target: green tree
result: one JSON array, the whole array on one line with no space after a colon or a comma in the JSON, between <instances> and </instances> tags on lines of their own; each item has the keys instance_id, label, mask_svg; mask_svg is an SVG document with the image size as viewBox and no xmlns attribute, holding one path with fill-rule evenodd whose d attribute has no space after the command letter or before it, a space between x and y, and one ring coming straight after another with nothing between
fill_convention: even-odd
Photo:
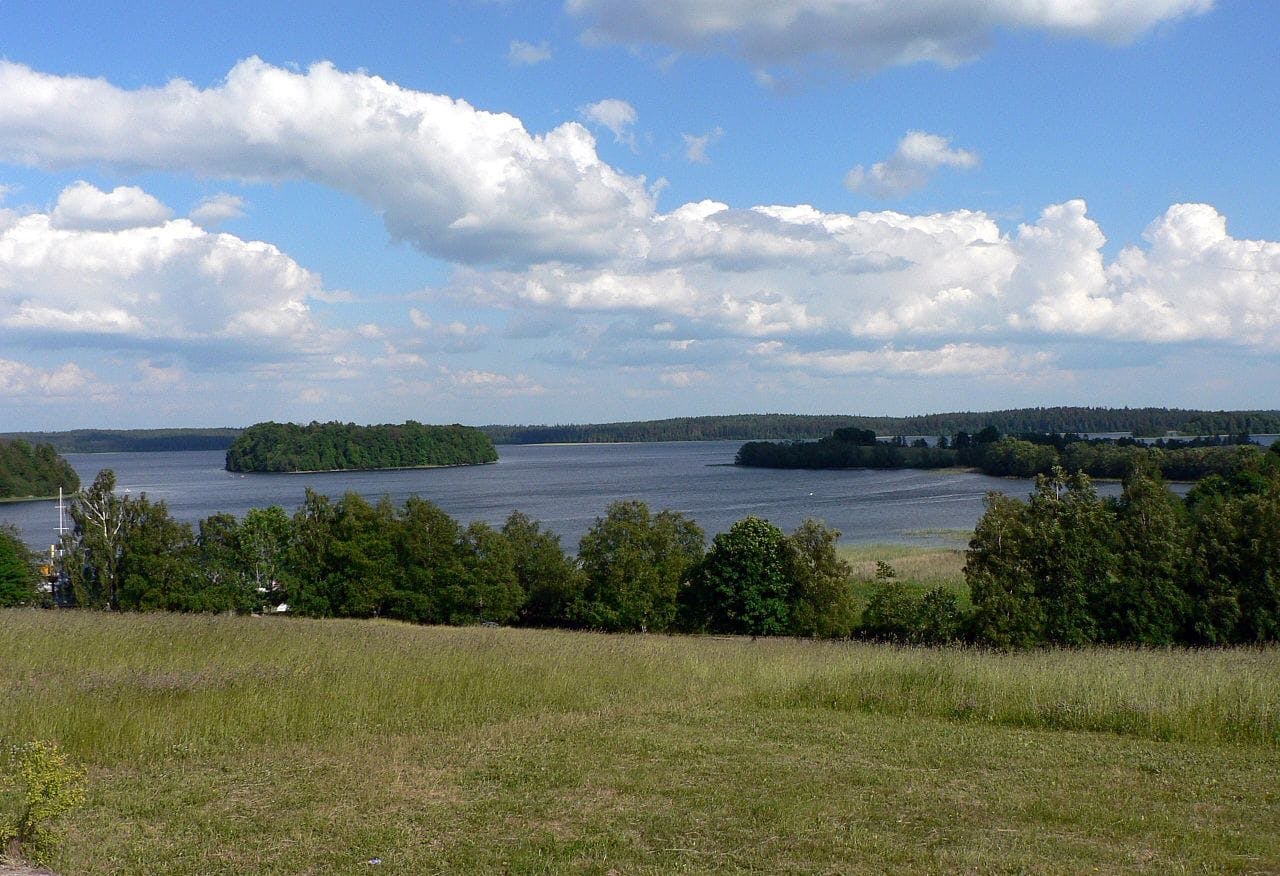
<instances>
[{"instance_id":1,"label":"green tree","mask_svg":"<svg viewBox=\"0 0 1280 876\"><path fill-rule=\"evenodd\" d=\"M71 500L69 511L73 530L63 538L67 568L76 601L80 606L113 609L118 607L117 593L120 583L119 569L122 534L127 515L126 498L115 494L116 477L112 469L102 469L89 487L76 494Z\"/></svg>"},{"instance_id":2,"label":"green tree","mask_svg":"<svg viewBox=\"0 0 1280 876\"><path fill-rule=\"evenodd\" d=\"M464 553L463 565L465 572L448 591L449 597L446 612L448 623L465 624L483 622L506 624L513 622L525 598L517 575L515 557L511 545L501 531L481 522L474 522L464 530L461 543Z\"/></svg>"},{"instance_id":3,"label":"green tree","mask_svg":"<svg viewBox=\"0 0 1280 876\"><path fill-rule=\"evenodd\" d=\"M938 645L950 643L959 638L963 621L955 594L945 587L939 586L924 593L898 580L897 572L887 563L877 560L875 577L876 585L864 610L859 630L863 636L884 641L925 645Z\"/></svg>"},{"instance_id":4,"label":"green tree","mask_svg":"<svg viewBox=\"0 0 1280 876\"><path fill-rule=\"evenodd\" d=\"M37 576L30 552L14 527L7 524L0 527L0 607L24 605L33 603L38 599L37 584Z\"/></svg>"},{"instance_id":5,"label":"green tree","mask_svg":"<svg viewBox=\"0 0 1280 876\"><path fill-rule=\"evenodd\" d=\"M418 497L410 497L400 512L395 544L400 574L390 598L388 615L400 619L423 623L443 623L449 620L449 591L470 574L463 544L463 532L458 523L435 504Z\"/></svg>"},{"instance_id":6,"label":"green tree","mask_svg":"<svg viewBox=\"0 0 1280 876\"><path fill-rule=\"evenodd\" d=\"M1201 496L1192 504L1192 547L1196 572L1191 579L1189 639L1208 644L1270 642L1280 637L1280 535L1280 471L1270 470L1263 475L1261 488L1237 495L1218 493Z\"/></svg>"},{"instance_id":7,"label":"green tree","mask_svg":"<svg viewBox=\"0 0 1280 876\"><path fill-rule=\"evenodd\" d=\"M212 590L196 586L195 574L196 544L191 524L174 521L163 501L153 503L144 494L137 499L124 499L124 524L120 531L118 572L120 581L115 607L126 610L220 611L232 607L211 600Z\"/></svg>"},{"instance_id":8,"label":"green tree","mask_svg":"<svg viewBox=\"0 0 1280 876\"><path fill-rule=\"evenodd\" d=\"M697 626L714 632L756 635L777 635L789 629L792 574L795 568L791 546L783 532L770 522L750 515L714 538L712 546L684 592Z\"/></svg>"},{"instance_id":9,"label":"green tree","mask_svg":"<svg viewBox=\"0 0 1280 876\"><path fill-rule=\"evenodd\" d=\"M920 600L917 594L903 582L890 578L880 580L873 590L864 609L860 629L862 635L878 640L902 643L910 642L915 637L920 609Z\"/></svg>"},{"instance_id":10,"label":"green tree","mask_svg":"<svg viewBox=\"0 0 1280 876\"><path fill-rule=\"evenodd\" d=\"M570 608L581 596L585 582L576 564L562 549L559 537L519 511L513 511L501 529L511 546L514 557L516 575L526 599L519 612L520 624L540 627L563 626L571 623Z\"/></svg>"},{"instance_id":11,"label":"green tree","mask_svg":"<svg viewBox=\"0 0 1280 876\"><path fill-rule=\"evenodd\" d=\"M291 532L289 517L281 506L276 505L263 508L252 508L245 515L236 532L236 557L247 586L256 594L262 594L261 601L264 606L273 606L287 598L289 580L287 559L289 555Z\"/></svg>"},{"instance_id":12,"label":"green tree","mask_svg":"<svg viewBox=\"0 0 1280 876\"><path fill-rule=\"evenodd\" d=\"M1123 493L1116 505L1116 525L1115 580L1101 595L1098 608L1099 635L1105 641L1165 645L1175 642L1183 630L1188 604L1184 584L1191 571L1190 528L1183 503L1167 489L1157 469L1139 464L1124 482Z\"/></svg>"},{"instance_id":13,"label":"green tree","mask_svg":"<svg viewBox=\"0 0 1280 876\"><path fill-rule=\"evenodd\" d=\"M974 635L977 640L1001 649L1028 647L1043 642L1044 609L1038 592L1034 559L1030 556L1032 539L1024 503L998 492L991 492L986 499L986 511L976 527L967 552L964 572L975 610L972 622Z\"/></svg>"},{"instance_id":14,"label":"green tree","mask_svg":"<svg viewBox=\"0 0 1280 876\"><path fill-rule=\"evenodd\" d=\"M645 502L631 500L611 503L604 518L598 518L581 540L578 555L586 580L585 590L573 609L574 618L587 627L613 631L665 631L672 628L676 615L677 593L701 558L705 541L703 532L695 523L676 512L664 511L652 516Z\"/></svg>"},{"instance_id":15,"label":"green tree","mask_svg":"<svg viewBox=\"0 0 1280 876\"><path fill-rule=\"evenodd\" d=\"M395 589L400 570L395 551L396 513L386 498L374 506L352 491L335 502L308 489L303 505L294 516L290 556L292 577L296 583L289 595L291 610L316 616L371 617L382 613L386 602Z\"/></svg>"},{"instance_id":16,"label":"green tree","mask_svg":"<svg viewBox=\"0 0 1280 876\"><path fill-rule=\"evenodd\" d=\"M1050 476L1038 475L1034 492L1026 503L996 495L988 496L988 510L976 529L966 559L965 573L975 608L975 633L980 640L998 647L1021 647L1043 643L1082 645L1096 640L1100 633L1097 618L1105 593L1110 589L1115 561L1115 524L1113 512L1098 496L1086 474L1067 475L1057 466Z\"/></svg>"},{"instance_id":17,"label":"green tree","mask_svg":"<svg viewBox=\"0 0 1280 876\"><path fill-rule=\"evenodd\" d=\"M807 519L788 537L792 567L790 575L792 581L789 631L792 635L828 638L850 636L856 622L850 566L837 554L836 545L840 533L813 519Z\"/></svg>"},{"instance_id":18,"label":"green tree","mask_svg":"<svg viewBox=\"0 0 1280 876\"><path fill-rule=\"evenodd\" d=\"M965 617L959 606L957 594L944 586L938 586L926 592L920 601L913 641L927 645L943 645L957 641L962 635Z\"/></svg>"}]
</instances>

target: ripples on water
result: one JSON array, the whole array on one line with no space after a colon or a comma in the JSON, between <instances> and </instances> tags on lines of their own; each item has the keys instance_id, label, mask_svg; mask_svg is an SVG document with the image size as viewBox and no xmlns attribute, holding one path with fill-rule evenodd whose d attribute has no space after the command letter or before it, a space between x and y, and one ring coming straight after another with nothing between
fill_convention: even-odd
<instances>
[{"instance_id":1,"label":"ripples on water","mask_svg":"<svg viewBox=\"0 0 1280 876\"><path fill-rule=\"evenodd\" d=\"M224 471L222 452L65 454L87 486L103 467L116 470L118 489L165 501L176 519L194 522L221 511L242 515L250 508L279 504L291 513L301 504L306 487L335 497L352 490L373 501L385 495L398 505L413 494L431 500L464 524L478 519L499 526L512 510L521 510L560 535L566 548L575 548L582 535L613 499L641 499L655 511L669 508L693 517L711 536L750 514L766 518L789 531L811 516L843 532L842 541L853 543L896 542L919 544L955 543L946 531L971 530L982 514L984 494L992 490L1025 496L1031 483L958 471L874 470L815 471L738 468L731 464L741 441L620 444L501 446L498 464L458 468L304 474L235 474ZM0 504L0 521L13 522L33 548L45 547L53 540L58 518L55 501ZM1118 495L1118 485L1102 484L1100 493Z\"/></svg>"}]
</instances>

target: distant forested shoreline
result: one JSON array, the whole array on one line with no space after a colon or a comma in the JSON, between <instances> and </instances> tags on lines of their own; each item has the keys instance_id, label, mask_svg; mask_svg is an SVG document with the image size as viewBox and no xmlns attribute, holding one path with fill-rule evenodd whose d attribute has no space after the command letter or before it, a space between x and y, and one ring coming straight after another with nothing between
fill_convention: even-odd
<instances>
[{"instance_id":1,"label":"distant forested shoreline","mask_svg":"<svg viewBox=\"0 0 1280 876\"><path fill-rule=\"evenodd\" d=\"M1072 473L1082 472L1094 478L1122 479L1138 466L1158 472L1163 479L1193 482L1214 475L1230 477L1255 468L1264 450L1250 441L1247 433L1224 438L1158 439L1150 444L1130 438L1086 438L1074 433L1023 433L1019 435L1003 435L991 425L972 435L962 431L931 443L922 438L909 443L901 438L878 440L874 432L853 427L840 429L817 441L768 442L746 442L735 455L735 464L746 467L819 470L862 468L885 469L930 469L967 466L990 476L1030 478L1051 473L1056 467Z\"/></svg>"},{"instance_id":2,"label":"distant forested shoreline","mask_svg":"<svg viewBox=\"0 0 1280 876\"><path fill-rule=\"evenodd\" d=\"M781 440L818 439L844 427L869 430L881 436L932 436L962 432L976 433L989 426L1004 434L1039 433L1131 433L1140 437L1157 437L1171 433L1181 435L1280 434L1280 410L1212 411L1166 408L1038 407L985 412L971 411L896 417L837 415L750 414L692 417L596 424L534 425L491 425L480 427L498 444L561 443L599 443L696 440Z\"/></svg>"},{"instance_id":3,"label":"distant forested shoreline","mask_svg":"<svg viewBox=\"0 0 1280 876\"><path fill-rule=\"evenodd\" d=\"M485 464L497 461L498 455L489 437L478 429L459 425L435 426L408 421L403 424L365 426L334 422L303 425L269 422L255 424L242 432L227 450L226 470L236 472L290 472L356 470Z\"/></svg>"},{"instance_id":4,"label":"distant forested shoreline","mask_svg":"<svg viewBox=\"0 0 1280 876\"><path fill-rule=\"evenodd\" d=\"M970 411L898 417L844 415L754 414L719 415L589 424L529 425L493 424L477 427L496 444L583 443L731 440L817 440L841 428L864 428L882 436L953 435L962 431L975 433L990 425L1002 434L1043 433L1131 433L1137 436L1269 434L1280 433L1280 410L1222 411L1165 408L1037 407L984 412ZM119 452L227 450L243 429L223 427L126 430L84 429L56 432L13 432L0 434L0 439L21 439L33 443L48 443L59 452Z\"/></svg>"},{"instance_id":5,"label":"distant forested shoreline","mask_svg":"<svg viewBox=\"0 0 1280 876\"><path fill-rule=\"evenodd\" d=\"M0 440L9 439L48 444L61 453L192 451L225 451L243 430L238 428L222 427L218 428L181 428L124 430L93 429L41 432L16 432L0 434Z\"/></svg>"}]
</instances>

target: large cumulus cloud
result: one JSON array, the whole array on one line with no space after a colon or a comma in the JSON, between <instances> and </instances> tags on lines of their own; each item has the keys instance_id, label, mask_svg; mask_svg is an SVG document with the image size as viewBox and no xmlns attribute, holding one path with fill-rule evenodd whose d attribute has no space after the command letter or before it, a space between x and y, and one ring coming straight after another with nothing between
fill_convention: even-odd
<instances>
[{"instance_id":1,"label":"large cumulus cloud","mask_svg":"<svg viewBox=\"0 0 1280 876\"><path fill-rule=\"evenodd\" d=\"M350 192L381 212L393 236L413 241L429 253L465 262L512 262L550 258L596 258L626 247L636 223L650 216L654 203L642 179L623 175L599 159L592 134L575 121L540 135L531 135L513 115L481 111L462 100L406 89L364 72L342 72L327 63L315 64L302 74L250 58L237 64L219 85L204 89L178 79L161 87L125 90L99 79L51 76L11 62L0 62L0 160L52 169L104 162L121 167L189 171L228 177L271 180L305 178Z\"/></svg>"},{"instance_id":2,"label":"large cumulus cloud","mask_svg":"<svg viewBox=\"0 0 1280 876\"><path fill-rule=\"evenodd\" d=\"M111 346L140 341L159 341L178 345L227 344L296 351L316 342L323 333L311 316L308 299L320 290L320 279L271 244L208 232L186 219L168 219L169 210L152 196L133 187L104 192L83 181L64 189L52 211L0 216L0 322L10 343L26 337L71 337L90 345Z\"/></svg>"}]
</instances>

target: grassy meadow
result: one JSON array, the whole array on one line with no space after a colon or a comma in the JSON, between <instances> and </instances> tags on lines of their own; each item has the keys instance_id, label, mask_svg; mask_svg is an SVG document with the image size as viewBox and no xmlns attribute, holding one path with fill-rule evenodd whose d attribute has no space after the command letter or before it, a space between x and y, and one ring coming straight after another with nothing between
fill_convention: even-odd
<instances>
[{"instance_id":1,"label":"grassy meadow","mask_svg":"<svg viewBox=\"0 0 1280 876\"><path fill-rule=\"evenodd\" d=\"M878 585L875 578L877 562L889 563L902 583L915 590L922 592L941 586L954 591L961 606L967 608L970 604L968 587L963 576L965 553L963 545L972 533L963 533L963 541L959 541L960 533L949 539L957 542L954 546L923 547L897 544L842 545L838 549L841 558L848 562L852 570L853 590L857 610L864 610L871 595ZM949 536L955 531L948 530L938 534Z\"/></svg>"},{"instance_id":2,"label":"grassy meadow","mask_svg":"<svg viewBox=\"0 0 1280 876\"><path fill-rule=\"evenodd\" d=\"M0 738L57 740L88 772L88 802L66 820L66 835L50 865L59 873L643 872L1276 872L1280 858L1280 650L1040 652L1013 655L785 640L614 635L509 629L420 627L384 622L7 610L0 613Z\"/></svg>"}]
</instances>

